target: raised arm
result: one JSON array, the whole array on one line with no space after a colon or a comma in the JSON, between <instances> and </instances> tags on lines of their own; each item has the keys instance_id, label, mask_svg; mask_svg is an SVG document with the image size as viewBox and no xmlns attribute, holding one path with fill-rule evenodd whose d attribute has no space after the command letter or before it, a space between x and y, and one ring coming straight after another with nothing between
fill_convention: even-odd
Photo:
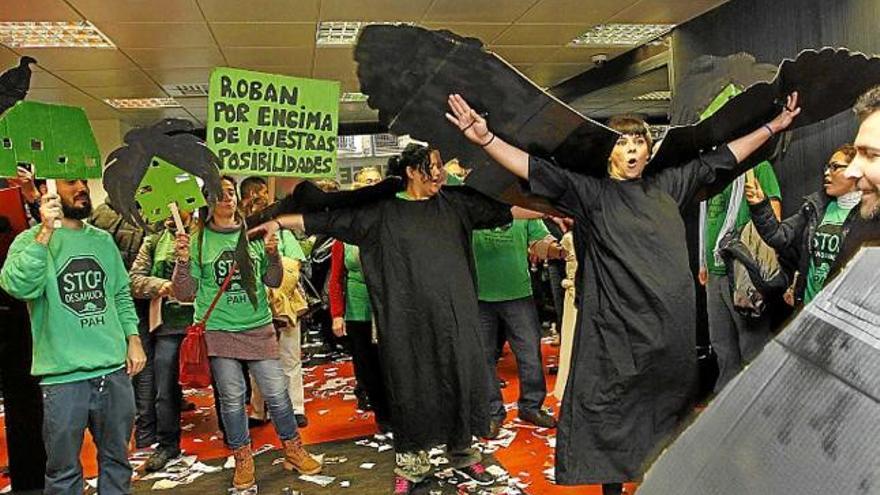
<instances>
[{"instance_id":1,"label":"raised arm","mask_svg":"<svg viewBox=\"0 0 880 495\"><path fill-rule=\"evenodd\" d=\"M504 141L489 130L485 118L472 109L466 101L458 94L453 94L448 96L448 104L451 111L446 113L446 118L454 125L458 127L471 142L480 146L497 162L518 177L528 180L529 170L529 155L524 151Z\"/></svg>"},{"instance_id":2,"label":"raised arm","mask_svg":"<svg viewBox=\"0 0 880 495\"><path fill-rule=\"evenodd\" d=\"M786 104L782 111L770 122L761 126L750 133L728 143L728 147L736 158L737 163L741 163L776 134L783 131L789 127L793 120L801 111L797 104L798 100L798 92L793 92L787 97Z\"/></svg>"}]
</instances>

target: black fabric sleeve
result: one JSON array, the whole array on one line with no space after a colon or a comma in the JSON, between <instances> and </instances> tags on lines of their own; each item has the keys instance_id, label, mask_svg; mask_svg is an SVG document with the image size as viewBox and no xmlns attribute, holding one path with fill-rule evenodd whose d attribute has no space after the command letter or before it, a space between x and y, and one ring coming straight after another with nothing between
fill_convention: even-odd
<instances>
[{"instance_id":1,"label":"black fabric sleeve","mask_svg":"<svg viewBox=\"0 0 880 495\"><path fill-rule=\"evenodd\" d=\"M750 205L750 213L757 232L766 243L776 251L781 252L799 248L802 240L807 222L807 217L803 207L795 214L783 220L782 222L778 221L773 211L769 199L755 205Z\"/></svg>"},{"instance_id":2,"label":"black fabric sleeve","mask_svg":"<svg viewBox=\"0 0 880 495\"><path fill-rule=\"evenodd\" d=\"M369 242L373 228L377 221L378 211L374 204L366 207L339 209L322 212L303 214L304 231L309 235L316 234L324 234L347 243L360 246Z\"/></svg>"},{"instance_id":3,"label":"black fabric sleeve","mask_svg":"<svg viewBox=\"0 0 880 495\"><path fill-rule=\"evenodd\" d=\"M664 190L674 198L680 207L684 206L694 200L705 186L712 184L724 188L726 184L714 184L720 172L729 172L734 170L738 165L735 157L727 145L723 145L710 152L704 153L695 159L679 166L669 167L656 174L655 179L659 187ZM726 178L731 174L723 173Z\"/></svg>"},{"instance_id":4,"label":"black fabric sleeve","mask_svg":"<svg viewBox=\"0 0 880 495\"><path fill-rule=\"evenodd\" d=\"M487 229L509 224L513 220L509 205L499 202L467 186L444 186L440 193L447 196L453 207L466 222L470 230L481 229Z\"/></svg>"},{"instance_id":5,"label":"black fabric sleeve","mask_svg":"<svg viewBox=\"0 0 880 495\"><path fill-rule=\"evenodd\" d=\"M527 189L532 193L546 198L558 209L566 215L577 217L586 213L592 206L591 200L598 197L600 183L600 179L574 173L553 165L542 159L534 156L529 156L529 171Z\"/></svg>"}]
</instances>

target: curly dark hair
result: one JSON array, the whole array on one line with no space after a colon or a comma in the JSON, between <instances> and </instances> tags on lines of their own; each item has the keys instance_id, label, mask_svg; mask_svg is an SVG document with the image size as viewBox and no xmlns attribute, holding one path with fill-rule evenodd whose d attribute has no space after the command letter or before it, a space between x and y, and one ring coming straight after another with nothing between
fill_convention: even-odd
<instances>
[{"instance_id":1,"label":"curly dark hair","mask_svg":"<svg viewBox=\"0 0 880 495\"><path fill-rule=\"evenodd\" d=\"M394 156L389 159L387 166L388 171L387 175L400 177L406 186L409 181L406 170L408 167L421 172L428 177L432 176L431 169L431 153L436 150L429 146L425 146L415 143L409 143L400 156Z\"/></svg>"},{"instance_id":2,"label":"curly dark hair","mask_svg":"<svg viewBox=\"0 0 880 495\"><path fill-rule=\"evenodd\" d=\"M880 109L880 85L879 85L872 88L860 96L853 108L853 110L861 122Z\"/></svg>"}]
</instances>

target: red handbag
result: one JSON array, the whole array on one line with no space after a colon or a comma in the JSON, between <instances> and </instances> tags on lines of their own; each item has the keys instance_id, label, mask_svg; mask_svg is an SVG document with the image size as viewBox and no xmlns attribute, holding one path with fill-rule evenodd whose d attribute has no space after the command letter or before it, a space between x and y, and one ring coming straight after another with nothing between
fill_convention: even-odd
<instances>
[{"instance_id":1,"label":"red handbag","mask_svg":"<svg viewBox=\"0 0 880 495\"><path fill-rule=\"evenodd\" d=\"M179 384L184 387L193 388L204 388L211 385L211 373L207 345L205 337L206 323L220 298L227 288L238 266L234 265L224 280L207 311L201 320L187 327L186 334L180 346L179 359Z\"/></svg>"}]
</instances>

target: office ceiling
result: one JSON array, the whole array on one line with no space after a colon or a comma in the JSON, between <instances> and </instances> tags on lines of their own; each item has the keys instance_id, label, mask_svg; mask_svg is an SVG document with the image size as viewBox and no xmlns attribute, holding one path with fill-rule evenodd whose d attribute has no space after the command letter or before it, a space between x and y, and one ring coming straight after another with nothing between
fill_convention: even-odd
<instances>
[{"instance_id":1,"label":"office ceiling","mask_svg":"<svg viewBox=\"0 0 880 495\"><path fill-rule=\"evenodd\" d=\"M15 65L20 55L31 55L40 62L32 80L29 99L83 106L91 119L118 119L134 126L165 117L186 118L204 123L207 113L205 97L177 98L183 108L136 110L117 110L102 101L106 98L168 97L162 85L207 83L213 66L231 66L297 76L339 80L344 92L359 91L351 46L316 46L316 28L319 21L392 21L413 22L429 28L445 28L463 35L475 36L541 86L552 86L592 67L591 58L599 52L614 58L632 47L568 47L570 41L593 26L606 23L682 23L723 3L719 0L248 0L1 0L0 21L90 21L111 39L118 49L78 48L11 48L0 45L0 70ZM367 122L375 120L375 113L361 103L341 103L341 122ZM615 104L613 87L594 104L580 106L584 112L603 112L633 95L622 95ZM669 90L658 73L640 79L637 91Z\"/></svg>"}]
</instances>

